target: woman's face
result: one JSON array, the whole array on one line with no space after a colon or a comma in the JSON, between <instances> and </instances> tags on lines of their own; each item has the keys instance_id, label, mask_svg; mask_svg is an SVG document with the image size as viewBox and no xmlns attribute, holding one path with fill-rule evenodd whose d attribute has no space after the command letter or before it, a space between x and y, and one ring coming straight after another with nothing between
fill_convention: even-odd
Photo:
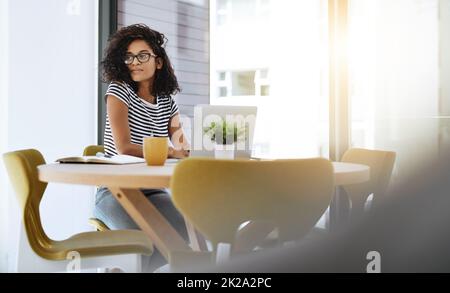
<instances>
[{"instance_id":1,"label":"woman's face","mask_svg":"<svg viewBox=\"0 0 450 293\"><path fill-rule=\"evenodd\" d=\"M155 55L153 51L149 45L143 40L134 40L128 47L127 56L136 56L145 57L149 57L148 61L144 62L139 61L137 57L134 58L131 64L127 65L130 72L131 77L134 82L153 81L156 69L162 69L162 62L161 58L154 57ZM149 53L152 56L148 56Z\"/></svg>"}]
</instances>

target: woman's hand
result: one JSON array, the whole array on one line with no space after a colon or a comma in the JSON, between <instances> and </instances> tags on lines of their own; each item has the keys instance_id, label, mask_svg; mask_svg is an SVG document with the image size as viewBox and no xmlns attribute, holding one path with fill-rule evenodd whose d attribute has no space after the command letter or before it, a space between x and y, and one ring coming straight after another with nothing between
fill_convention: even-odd
<instances>
[{"instance_id":1,"label":"woman's hand","mask_svg":"<svg viewBox=\"0 0 450 293\"><path fill-rule=\"evenodd\" d=\"M174 147L169 147L168 154L168 158L176 158L180 159L184 158L189 157L190 152L191 151L182 149L178 150L173 148Z\"/></svg>"}]
</instances>

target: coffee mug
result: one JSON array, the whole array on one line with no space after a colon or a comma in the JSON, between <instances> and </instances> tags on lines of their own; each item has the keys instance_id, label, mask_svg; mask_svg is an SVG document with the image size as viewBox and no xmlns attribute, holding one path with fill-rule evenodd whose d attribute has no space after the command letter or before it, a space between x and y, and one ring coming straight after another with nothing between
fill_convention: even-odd
<instances>
[{"instance_id":1,"label":"coffee mug","mask_svg":"<svg viewBox=\"0 0 450 293\"><path fill-rule=\"evenodd\" d=\"M144 158L148 166L160 166L164 165L168 155L168 137L145 137L143 141L143 150Z\"/></svg>"}]
</instances>

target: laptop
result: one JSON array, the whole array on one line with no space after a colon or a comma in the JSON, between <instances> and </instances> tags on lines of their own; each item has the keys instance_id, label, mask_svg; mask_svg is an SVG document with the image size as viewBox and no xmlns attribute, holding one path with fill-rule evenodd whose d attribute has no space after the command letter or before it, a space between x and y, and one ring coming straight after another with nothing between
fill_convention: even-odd
<instances>
[{"instance_id":1,"label":"laptop","mask_svg":"<svg viewBox=\"0 0 450 293\"><path fill-rule=\"evenodd\" d=\"M224 121L229 125L235 124L239 130L238 138L234 145L236 158L251 158L254 134L256 121L257 107L253 106L233 106L211 105L198 105L194 107L194 117L193 126L191 129L191 157L214 157L214 143L205 131L212 123L223 123Z\"/></svg>"}]
</instances>

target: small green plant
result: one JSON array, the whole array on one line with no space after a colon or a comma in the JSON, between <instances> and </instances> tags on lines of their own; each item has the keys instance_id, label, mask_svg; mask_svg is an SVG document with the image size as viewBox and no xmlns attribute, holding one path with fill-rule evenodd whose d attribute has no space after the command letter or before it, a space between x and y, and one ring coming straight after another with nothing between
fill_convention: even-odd
<instances>
[{"instance_id":1,"label":"small green plant","mask_svg":"<svg viewBox=\"0 0 450 293\"><path fill-rule=\"evenodd\" d=\"M245 132L245 127L238 127L238 124L236 122L232 123L228 123L225 121L220 122L212 122L209 126L204 128L204 133L214 142L218 144L231 144L238 141L238 137L240 139Z\"/></svg>"}]
</instances>

